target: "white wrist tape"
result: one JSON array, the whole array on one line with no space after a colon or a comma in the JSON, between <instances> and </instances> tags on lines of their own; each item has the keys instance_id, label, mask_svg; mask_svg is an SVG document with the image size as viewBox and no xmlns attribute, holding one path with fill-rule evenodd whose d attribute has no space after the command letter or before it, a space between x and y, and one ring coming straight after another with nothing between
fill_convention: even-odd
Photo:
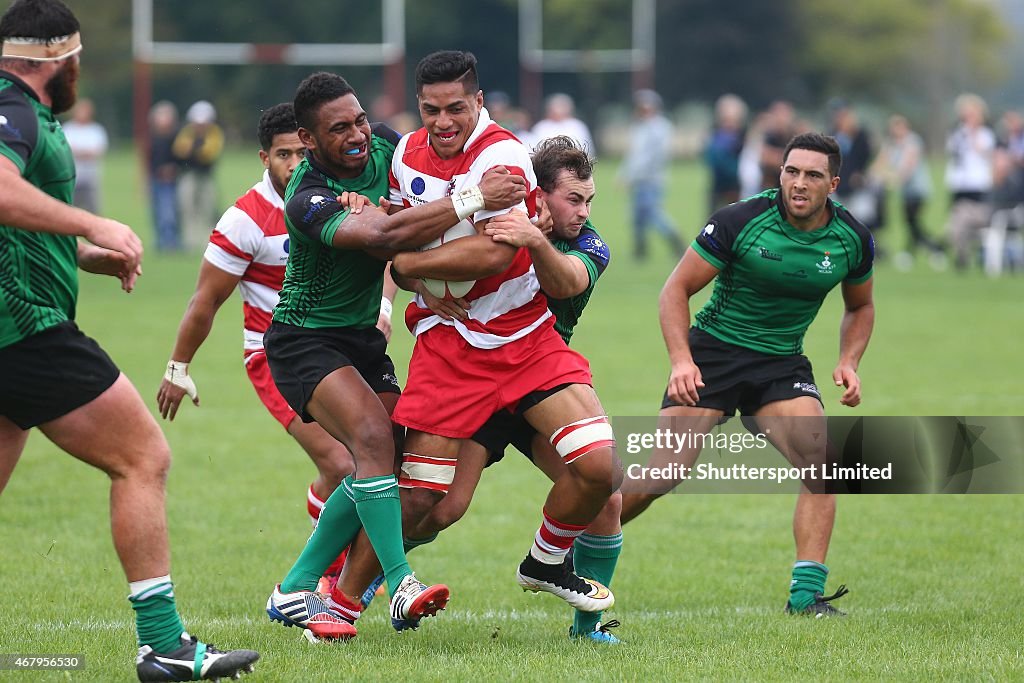
<instances>
[{"instance_id":1,"label":"white wrist tape","mask_svg":"<svg viewBox=\"0 0 1024 683\"><path fill-rule=\"evenodd\" d=\"M386 296L382 296L381 304L380 309L380 314L389 319L391 318L393 310L393 303Z\"/></svg>"},{"instance_id":2,"label":"white wrist tape","mask_svg":"<svg viewBox=\"0 0 1024 683\"><path fill-rule=\"evenodd\" d=\"M173 385L185 390L186 394L194 401L197 397L198 393L197 388L193 380L188 374L188 363L171 360L168 363L164 378Z\"/></svg>"},{"instance_id":3,"label":"white wrist tape","mask_svg":"<svg viewBox=\"0 0 1024 683\"><path fill-rule=\"evenodd\" d=\"M464 220L479 211L485 210L485 201L482 192L478 186L473 186L452 195L451 197L455 211L460 220Z\"/></svg>"}]
</instances>

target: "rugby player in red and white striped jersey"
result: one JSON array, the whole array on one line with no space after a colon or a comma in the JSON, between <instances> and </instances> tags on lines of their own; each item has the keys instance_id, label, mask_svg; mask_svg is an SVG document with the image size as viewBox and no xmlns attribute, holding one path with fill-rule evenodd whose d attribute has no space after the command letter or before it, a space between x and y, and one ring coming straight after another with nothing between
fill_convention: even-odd
<instances>
[{"instance_id":1,"label":"rugby player in red and white striped jersey","mask_svg":"<svg viewBox=\"0 0 1024 683\"><path fill-rule=\"evenodd\" d=\"M469 318L462 320L433 314L419 293L406 311L406 321L416 338L407 384L391 419L408 428L401 476L403 527L410 530L440 500L454 479L460 440L471 437L498 409L519 409L531 424L549 438L568 467L553 487L543 508L543 522L516 578L526 590L551 592L583 611L605 610L615 602L607 587L576 575L564 559L575 538L592 522L622 478L611 429L594 390L587 360L568 348L556 331L527 249L502 244L483 234L488 219L507 211L475 211L425 250L394 255L392 272L396 279L439 297L459 297L469 302ZM401 140L392 163L391 209L420 205L445 196L471 203L466 195L490 168L502 167L527 179L528 195L523 210L535 212L536 181L528 151L513 135L490 120L479 89L475 58L471 53L449 51L430 54L417 66L416 79L419 108L424 127ZM355 549L338 588L349 598L357 596L368 577L362 561L373 557ZM473 258L452 259L444 243L460 238L459 253L472 243Z\"/></svg>"},{"instance_id":2,"label":"rugby player in red and white striped jersey","mask_svg":"<svg viewBox=\"0 0 1024 683\"><path fill-rule=\"evenodd\" d=\"M188 367L210 330L217 311L237 287L243 299L244 355L247 373L260 399L271 414L305 450L318 469L318 476L307 490L307 510L314 525L327 498L353 469L352 457L346 448L316 423L303 423L281 395L271 377L263 345L263 336L267 329L283 282L288 254L288 236L283 213L283 195L291 175L306 150L299 139L292 103L282 103L268 109L262 114L258 127L261 159L265 169L263 178L226 210L212 232L204 256L195 293L180 324L168 371L158 391L158 403L162 416L173 421L184 395L188 394L195 405L199 406L199 397ZM390 335L390 300L394 295L394 286L386 292L387 303L377 326ZM336 576L340 563L327 571L328 576Z\"/></svg>"}]
</instances>

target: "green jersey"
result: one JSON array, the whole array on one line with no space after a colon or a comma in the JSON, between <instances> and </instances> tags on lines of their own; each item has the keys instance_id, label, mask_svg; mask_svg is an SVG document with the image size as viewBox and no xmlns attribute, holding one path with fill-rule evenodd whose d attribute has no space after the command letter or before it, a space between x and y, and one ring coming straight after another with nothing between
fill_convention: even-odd
<instances>
[{"instance_id":1,"label":"green jersey","mask_svg":"<svg viewBox=\"0 0 1024 683\"><path fill-rule=\"evenodd\" d=\"M773 189L723 208L715 213L692 244L692 248L703 258L721 271L716 277L711 298L695 317L695 326L728 343L773 355L801 354L804 335L828 293L841 282L859 284L871 279L874 249L871 233L840 204L828 200L831 219L824 227L811 231L798 230L788 223L778 189Z\"/></svg>"},{"instance_id":2,"label":"green jersey","mask_svg":"<svg viewBox=\"0 0 1024 683\"><path fill-rule=\"evenodd\" d=\"M30 231L0 224L0 349L65 321L74 319L78 290L77 259L77 239L73 236ZM16 165L25 180L56 199L71 204L75 181L75 167L73 157L60 125L49 108L43 105L29 86L12 74L0 71L0 153Z\"/></svg>"},{"instance_id":3,"label":"green jersey","mask_svg":"<svg viewBox=\"0 0 1024 683\"><path fill-rule=\"evenodd\" d=\"M385 263L361 250L334 248L332 239L350 213L336 201L336 197L346 191L358 193L374 199L389 196L389 171L399 135L384 126L375 125L370 141L367 167L357 178L338 179L308 155L296 168L285 192L285 219L288 232L286 272L278 303L273 312L273 321L308 328L340 327L369 328L377 324L381 303Z\"/></svg>"},{"instance_id":4,"label":"green jersey","mask_svg":"<svg viewBox=\"0 0 1024 683\"><path fill-rule=\"evenodd\" d=\"M555 329L568 345L575 328L592 294L598 279L608 265L610 258L609 248L588 220L579 234L572 240L555 240L551 242L559 251L579 258L587 268L589 276L589 285L581 294L565 299L548 298L548 306L556 318Z\"/></svg>"}]
</instances>

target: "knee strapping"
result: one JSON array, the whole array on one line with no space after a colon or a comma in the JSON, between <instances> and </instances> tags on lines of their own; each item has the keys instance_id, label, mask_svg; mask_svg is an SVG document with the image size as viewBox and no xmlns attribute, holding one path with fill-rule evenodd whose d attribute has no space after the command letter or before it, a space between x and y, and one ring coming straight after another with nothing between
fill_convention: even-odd
<instances>
[{"instance_id":1,"label":"knee strapping","mask_svg":"<svg viewBox=\"0 0 1024 683\"><path fill-rule=\"evenodd\" d=\"M614 435L606 415L582 419L566 425L556 430L549 439L564 462L568 464L589 453L600 448L609 447L614 447L615 443Z\"/></svg>"},{"instance_id":2,"label":"knee strapping","mask_svg":"<svg viewBox=\"0 0 1024 683\"><path fill-rule=\"evenodd\" d=\"M407 452L403 454L403 459L399 481L399 486L403 488L422 488L447 493L454 479L457 459L426 456Z\"/></svg>"}]
</instances>

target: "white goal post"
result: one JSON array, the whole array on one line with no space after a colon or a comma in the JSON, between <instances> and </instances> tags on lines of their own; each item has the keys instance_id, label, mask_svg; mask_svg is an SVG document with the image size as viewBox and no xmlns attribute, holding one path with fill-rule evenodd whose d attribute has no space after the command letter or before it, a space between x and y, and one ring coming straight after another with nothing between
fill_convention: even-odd
<instances>
[{"instance_id":1,"label":"white goal post","mask_svg":"<svg viewBox=\"0 0 1024 683\"><path fill-rule=\"evenodd\" d=\"M136 139L145 150L148 137L147 114L152 102L150 66L154 64L219 64L238 65L257 64L379 66L385 67L385 89L404 108L405 0L382 0L382 34L380 43L325 43L193 42L158 41L154 39L154 0L133 0L132 37L134 64L133 124Z\"/></svg>"},{"instance_id":2,"label":"white goal post","mask_svg":"<svg viewBox=\"0 0 1024 683\"><path fill-rule=\"evenodd\" d=\"M546 72L568 73L589 71L604 72L631 72L633 88L652 87L655 54L656 16L656 0L622 0L632 4L631 49L544 49L543 44L543 0L519 0L519 50L521 103L530 110L537 110L542 96L542 74ZM586 2L580 2L580 11L586 11Z\"/></svg>"}]
</instances>

